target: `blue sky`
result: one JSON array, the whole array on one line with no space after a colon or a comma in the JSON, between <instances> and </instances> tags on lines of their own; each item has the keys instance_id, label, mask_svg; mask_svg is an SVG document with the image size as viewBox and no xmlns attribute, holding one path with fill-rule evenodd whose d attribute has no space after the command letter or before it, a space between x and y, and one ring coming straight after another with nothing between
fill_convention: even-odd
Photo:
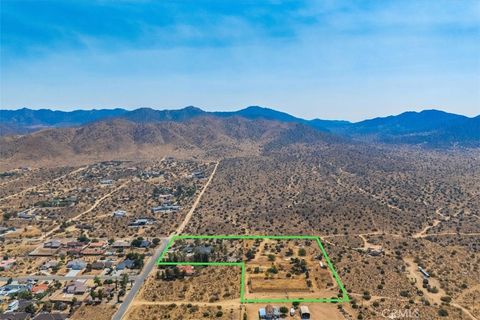
<instances>
[{"instance_id":1,"label":"blue sky","mask_svg":"<svg viewBox=\"0 0 480 320\"><path fill-rule=\"evenodd\" d=\"M414 110L433 108L469 115L480 114L480 0L426 1L417 0L341 1L202 1L112 1L37 1L3 0L1 4L1 108L44 107L64 110L119 107L132 108L147 106L162 109L194 105L207 110L234 110L250 105L263 105L307 118L315 118L356 120Z\"/></svg>"}]
</instances>

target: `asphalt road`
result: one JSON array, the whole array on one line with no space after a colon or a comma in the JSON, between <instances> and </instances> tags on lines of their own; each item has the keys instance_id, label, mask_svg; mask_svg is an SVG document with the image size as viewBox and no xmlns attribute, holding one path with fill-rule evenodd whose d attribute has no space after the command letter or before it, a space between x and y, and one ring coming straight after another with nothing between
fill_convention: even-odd
<instances>
[{"instance_id":1,"label":"asphalt road","mask_svg":"<svg viewBox=\"0 0 480 320\"><path fill-rule=\"evenodd\" d=\"M169 238L164 238L159 246L149 261L138 276L137 276L133 286L129 292L124 299L124 300L117 311L112 318L112 320L121 320L124 316L133 300L149 274L156 264L156 262L170 240L170 236Z\"/></svg>"}]
</instances>

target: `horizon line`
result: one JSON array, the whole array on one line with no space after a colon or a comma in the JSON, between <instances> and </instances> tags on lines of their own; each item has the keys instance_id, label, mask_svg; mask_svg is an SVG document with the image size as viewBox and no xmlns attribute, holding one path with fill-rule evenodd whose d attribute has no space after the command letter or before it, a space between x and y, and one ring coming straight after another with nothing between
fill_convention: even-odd
<instances>
[{"instance_id":1,"label":"horizon line","mask_svg":"<svg viewBox=\"0 0 480 320\"><path fill-rule=\"evenodd\" d=\"M13 112L23 110L60 112L69 113L80 111L86 111L84 112L92 111L115 110L123 110L129 112L135 111L141 109L147 109L157 111L178 111L190 108L195 108L207 113L220 113L218 112L233 113L238 112L250 108L258 108L276 111L303 120L311 121L315 120L338 121L345 121L351 123L355 123L380 118L399 116L406 113L420 113L428 111L434 111L461 116L472 119L480 116L480 114L468 115L447 111L440 109L432 108L420 109L420 111L408 109L398 114L376 115L378 116L364 118L356 121L341 119L332 119L320 117L310 118L304 118L292 114L288 112L273 108L274 107L267 107L259 105L249 105L233 110L216 110L212 111L206 110L204 108L193 105L188 105L181 107L169 107L160 109L160 108L148 106L131 107L109 107L101 108L94 107L90 109L80 107L77 109L67 110L45 107L22 107L14 109L7 109L3 107L0 107L0 111L9 111Z\"/></svg>"}]
</instances>

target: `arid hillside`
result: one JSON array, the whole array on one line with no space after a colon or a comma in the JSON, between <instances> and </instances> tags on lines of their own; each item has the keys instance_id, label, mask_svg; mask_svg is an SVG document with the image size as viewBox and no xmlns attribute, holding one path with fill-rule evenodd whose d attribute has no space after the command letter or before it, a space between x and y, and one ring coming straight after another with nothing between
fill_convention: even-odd
<instances>
[{"instance_id":1,"label":"arid hillside","mask_svg":"<svg viewBox=\"0 0 480 320\"><path fill-rule=\"evenodd\" d=\"M49 129L21 136L5 136L0 138L0 165L6 169L22 165L29 166L48 165L116 159L147 159L156 158L169 154L179 156L199 156L210 158L247 154L260 154L264 148L271 149L294 143L307 143L339 140L330 135L302 124L286 123L264 120L249 120L239 117L223 118L206 116L197 118L184 122L135 122L119 119L97 122L78 127Z\"/></svg>"}]
</instances>

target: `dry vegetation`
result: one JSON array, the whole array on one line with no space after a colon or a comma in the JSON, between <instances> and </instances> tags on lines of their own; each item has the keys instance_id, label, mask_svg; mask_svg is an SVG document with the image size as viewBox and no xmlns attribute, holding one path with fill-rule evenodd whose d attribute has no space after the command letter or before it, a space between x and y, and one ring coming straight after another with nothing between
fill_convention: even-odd
<instances>
[{"instance_id":1,"label":"dry vegetation","mask_svg":"<svg viewBox=\"0 0 480 320\"><path fill-rule=\"evenodd\" d=\"M449 319L468 319L469 314L478 317L478 302L480 271L480 164L478 151L465 150L451 153L400 147L393 149L383 146L367 146L360 144L330 144L290 145L278 140L264 146L261 153L253 143L251 153L240 157L222 158L214 177L183 233L192 234L319 235L353 301L352 315L362 314L363 319L380 319L382 310L417 310L422 319L437 319L444 315ZM207 178L214 168L211 162L188 161L147 161L136 163L107 163L68 168L21 170L1 178L1 200L2 226L13 227L33 238L53 230L55 235L76 237L81 233L100 238L168 235L181 223L206 180L188 177L193 171L202 170ZM128 319L239 319L239 304L238 300L239 274L236 268L209 267L197 269L197 275L171 281L158 280L155 273L151 275L130 312ZM292 264L287 259L287 249L295 247L293 258L298 256L298 247L315 250L305 244L295 244L245 241L226 244L213 261L247 261L247 295L270 297L296 291L302 295L324 293L329 297L339 294L334 282L318 266L317 253L308 252L305 259L310 272L309 278L302 274L292 276ZM164 192L175 192L179 188L192 191L175 196L174 203L183 207L177 212L152 214L150 208L162 203L154 189L162 186ZM26 221L13 217L17 212L37 206L39 201L65 199L76 196L69 206L35 208L38 219ZM12 233L6 233L1 253L17 256L11 245L16 241ZM127 226L139 217L156 218L156 223L134 228ZM75 222L61 225L66 221L80 214L90 229L83 229ZM209 149L209 160L225 151L225 145L219 144ZM419 265L430 273L429 285L424 285L418 270ZM114 210L125 210L128 214L122 218L112 218ZM255 245L255 256L247 260L247 252ZM100 179L112 179L113 185L101 185ZM145 176L145 172L165 172L157 176ZM274 265L278 273L266 271ZM33 225L36 229L24 230L26 225Z\"/></svg>"},{"instance_id":2,"label":"dry vegetation","mask_svg":"<svg viewBox=\"0 0 480 320\"><path fill-rule=\"evenodd\" d=\"M187 276L182 279L178 279L167 281L161 279L161 274L165 269L159 269L150 275L138 298L141 301L168 301L173 302L177 301L190 302L206 302L213 303L220 300L228 300L239 299L240 293L240 267L211 266L209 267L195 267L195 274L191 276Z\"/></svg>"},{"instance_id":3,"label":"dry vegetation","mask_svg":"<svg viewBox=\"0 0 480 320\"><path fill-rule=\"evenodd\" d=\"M127 316L127 320L150 320L173 319L191 320L206 319L233 320L239 319L239 306L224 306L220 305L208 306L188 304L184 304L176 305L178 304L161 305L155 304L153 305L143 305L133 306L130 312Z\"/></svg>"}]
</instances>

